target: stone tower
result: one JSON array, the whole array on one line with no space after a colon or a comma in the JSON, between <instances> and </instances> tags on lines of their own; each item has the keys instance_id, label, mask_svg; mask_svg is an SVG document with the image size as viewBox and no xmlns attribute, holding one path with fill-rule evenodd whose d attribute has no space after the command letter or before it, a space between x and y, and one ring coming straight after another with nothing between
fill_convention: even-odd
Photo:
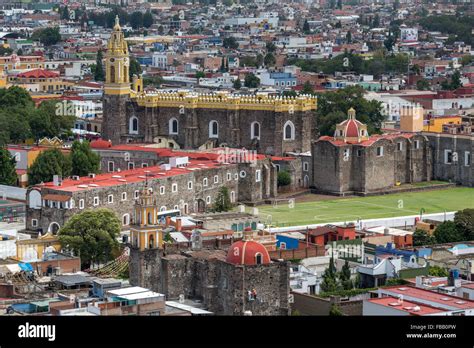
<instances>
[{"instance_id":1,"label":"stone tower","mask_svg":"<svg viewBox=\"0 0 474 348\"><path fill-rule=\"evenodd\" d=\"M118 15L115 20L115 25L107 46L107 52L105 56L105 60L106 74L104 87L103 110L104 108L102 137L107 140L111 140L115 144L120 143L120 135L129 133L127 121L127 114L126 105L130 98L129 63L128 45L124 38L119 22Z\"/></svg>"}]
</instances>

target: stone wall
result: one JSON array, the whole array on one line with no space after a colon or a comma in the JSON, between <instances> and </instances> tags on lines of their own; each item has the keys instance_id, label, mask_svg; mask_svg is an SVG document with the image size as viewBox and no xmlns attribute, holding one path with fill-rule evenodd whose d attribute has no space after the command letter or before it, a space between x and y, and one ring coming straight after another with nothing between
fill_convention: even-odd
<instances>
[{"instance_id":1,"label":"stone wall","mask_svg":"<svg viewBox=\"0 0 474 348\"><path fill-rule=\"evenodd\" d=\"M129 269L130 273L130 283L134 286L143 286L166 295L167 300L178 299L181 294L188 298L201 300L206 308L218 315L243 315L245 311L251 311L253 315L289 315L288 297L289 293L289 262L274 262L266 265L244 266L237 266L216 258L205 258L195 257L190 253L177 253L165 254L164 250L154 249L140 251L135 248L131 248ZM250 300L247 292L256 289L258 299Z\"/></svg>"},{"instance_id":2,"label":"stone wall","mask_svg":"<svg viewBox=\"0 0 474 348\"><path fill-rule=\"evenodd\" d=\"M238 109L240 110L189 108L181 107L143 107L127 97L104 96L104 105L103 139L112 140L113 144L135 142L153 142L156 136L171 136L182 148L197 148L210 139L209 125L211 121L217 121L219 126L217 144L226 144L231 147L244 147L248 149L255 149L260 153L275 155L281 155L289 151L302 152L311 151L311 141L315 139L315 118L312 111L279 112L267 110L254 110ZM283 128L286 121L291 121L295 127L295 136L293 140L283 140ZM131 117L137 117L139 122L139 134L130 134L129 125ZM252 122L258 122L260 126L260 139L251 139L251 126ZM178 134L170 135L169 122L174 118L178 121Z\"/></svg>"},{"instance_id":3,"label":"stone wall","mask_svg":"<svg viewBox=\"0 0 474 348\"><path fill-rule=\"evenodd\" d=\"M465 186L474 187L474 166L472 160L474 149L474 137L466 135L457 135L433 133L424 132L423 134L428 138L431 146L431 153L433 172L433 179L436 180L451 181ZM452 153L457 153L458 160L457 163L446 163L445 158L446 151L452 151ZM470 164L466 166L466 153L469 153L471 157Z\"/></svg>"},{"instance_id":4,"label":"stone wall","mask_svg":"<svg viewBox=\"0 0 474 348\"><path fill-rule=\"evenodd\" d=\"M383 138L379 139L369 146L354 144L334 145L328 141L318 141L313 144L313 186L317 192L324 192L334 194L364 193L375 192L394 187L397 182L404 183L410 183L431 180L432 172L431 150L427 138L421 135L416 135L408 139L402 136L393 139ZM378 148L383 148L383 155L377 155ZM419 144L417 148L415 142Z\"/></svg>"}]
</instances>

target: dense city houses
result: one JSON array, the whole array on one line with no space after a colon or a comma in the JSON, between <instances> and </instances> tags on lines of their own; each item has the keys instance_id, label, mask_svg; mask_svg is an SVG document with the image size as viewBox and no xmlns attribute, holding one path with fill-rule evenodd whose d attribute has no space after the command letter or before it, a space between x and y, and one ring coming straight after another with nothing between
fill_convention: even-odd
<instances>
[{"instance_id":1,"label":"dense city houses","mask_svg":"<svg viewBox=\"0 0 474 348\"><path fill-rule=\"evenodd\" d=\"M362 0L266 1L199 1L5 1L0 6L0 315L71 316L193 316L197 315L274 316L472 316L474 312L474 167L472 163L474 104L474 5L469 0Z\"/></svg>"}]
</instances>

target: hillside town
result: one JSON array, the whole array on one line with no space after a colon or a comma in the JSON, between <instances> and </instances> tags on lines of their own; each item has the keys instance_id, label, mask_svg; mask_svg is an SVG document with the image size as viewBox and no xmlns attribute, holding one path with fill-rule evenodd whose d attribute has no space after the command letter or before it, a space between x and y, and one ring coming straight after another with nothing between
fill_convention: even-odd
<instances>
[{"instance_id":1,"label":"hillside town","mask_svg":"<svg viewBox=\"0 0 474 348\"><path fill-rule=\"evenodd\" d=\"M474 316L474 8L471 0L206 0L30 0L0 1L0 316Z\"/></svg>"}]
</instances>

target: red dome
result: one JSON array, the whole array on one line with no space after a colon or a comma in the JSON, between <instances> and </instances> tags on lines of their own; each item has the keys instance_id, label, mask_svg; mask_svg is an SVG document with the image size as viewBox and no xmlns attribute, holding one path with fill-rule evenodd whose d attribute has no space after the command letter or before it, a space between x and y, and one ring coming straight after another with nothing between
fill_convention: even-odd
<instances>
[{"instance_id":1,"label":"red dome","mask_svg":"<svg viewBox=\"0 0 474 348\"><path fill-rule=\"evenodd\" d=\"M346 137L358 137L359 135L359 128L357 122L354 120L348 120L346 127Z\"/></svg>"},{"instance_id":2,"label":"red dome","mask_svg":"<svg viewBox=\"0 0 474 348\"><path fill-rule=\"evenodd\" d=\"M90 143L90 147L96 149L102 149L109 148L113 145L110 142L102 139L96 139L98 140L94 140Z\"/></svg>"},{"instance_id":3,"label":"red dome","mask_svg":"<svg viewBox=\"0 0 474 348\"><path fill-rule=\"evenodd\" d=\"M260 264L270 264L270 257L266 248L262 244L255 241L249 240L242 240L236 242L232 244L228 251L226 261L233 264L248 265L257 265L257 257Z\"/></svg>"}]
</instances>

